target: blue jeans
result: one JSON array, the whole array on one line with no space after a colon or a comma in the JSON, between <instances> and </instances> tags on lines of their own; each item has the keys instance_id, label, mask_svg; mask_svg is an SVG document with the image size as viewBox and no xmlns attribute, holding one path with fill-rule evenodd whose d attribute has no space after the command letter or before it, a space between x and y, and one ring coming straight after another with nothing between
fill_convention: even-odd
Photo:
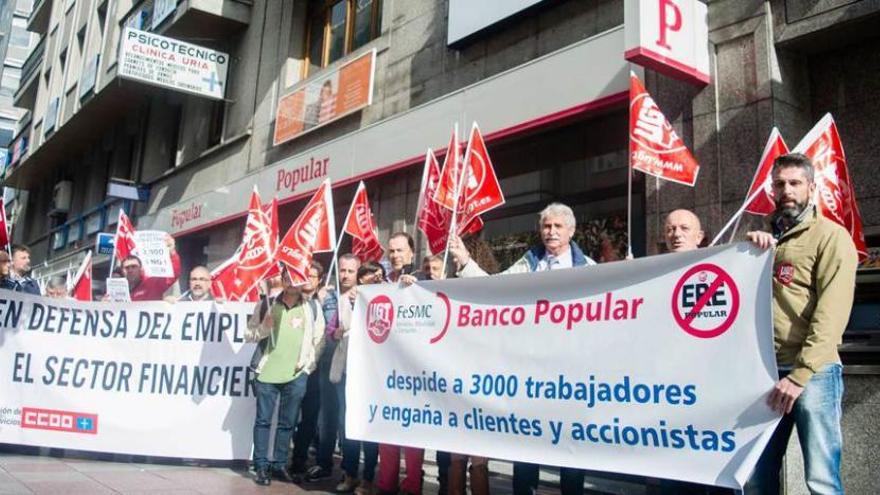
<instances>
[{"instance_id":1,"label":"blue jeans","mask_svg":"<svg viewBox=\"0 0 880 495\"><path fill-rule=\"evenodd\" d=\"M333 454L337 441L337 432L339 423L338 402L336 387L330 380L330 371L333 355L337 345L337 341L327 338L318 367L318 373L320 393L319 432L319 439L316 462L320 466L331 470L333 463Z\"/></svg>"},{"instance_id":2,"label":"blue jeans","mask_svg":"<svg viewBox=\"0 0 880 495\"><path fill-rule=\"evenodd\" d=\"M302 374L290 382L279 384L270 384L254 381L257 404L253 435L254 442L253 465L258 470L269 467L268 446L272 418L278 396L280 396L278 419L275 434L273 457L271 465L272 469L279 470L286 467L288 455L291 433L299 415L301 402L305 393L308 375Z\"/></svg>"},{"instance_id":3,"label":"blue jeans","mask_svg":"<svg viewBox=\"0 0 880 495\"><path fill-rule=\"evenodd\" d=\"M745 488L745 494L770 494L779 493L782 462L792 430L796 426L803 455L807 488L814 494L844 494L840 473L842 443L841 422L843 386L841 364L830 364L812 377L795 403L791 412L783 417L756 466L755 471ZM780 371L780 379L789 373Z\"/></svg>"}]
</instances>

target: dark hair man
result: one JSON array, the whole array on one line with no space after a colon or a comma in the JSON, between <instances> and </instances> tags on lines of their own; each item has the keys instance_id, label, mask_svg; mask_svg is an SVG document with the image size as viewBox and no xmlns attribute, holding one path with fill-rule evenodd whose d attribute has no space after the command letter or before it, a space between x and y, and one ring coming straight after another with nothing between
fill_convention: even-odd
<instances>
[{"instance_id":1,"label":"dark hair man","mask_svg":"<svg viewBox=\"0 0 880 495\"><path fill-rule=\"evenodd\" d=\"M12 257L8 276L2 282L2 287L14 291L27 293L35 295L42 295L38 282L29 276L31 270L30 249L25 245L15 244L11 247Z\"/></svg>"},{"instance_id":2,"label":"dark hair man","mask_svg":"<svg viewBox=\"0 0 880 495\"><path fill-rule=\"evenodd\" d=\"M162 300L164 293L177 281L181 271L181 260L175 248L175 242L172 236L166 235L166 244L169 249L173 273L173 277L149 277L144 274L141 260L136 256L130 255L122 261L122 271L129 284L130 297L132 301L155 301Z\"/></svg>"},{"instance_id":3,"label":"dark hair man","mask_svg":"<svg viewBox=\"0 0 880 495\"><path fill-rule=\"evenodd\" d=\"M816 189L812 162L806 155L794 153L777 157L771 172L772 188L776 209L770 220L771 233L760 231L749 232L748 237L754 244L765 249L775 246L773 288L774 338L780 377L768 396L768 404L783 417L757 465L745 492L766 494L779 492L779 471L792 429L796 424L805 463L806 484L812 493L843 493L840 475L842 443L841 427L842 367L837 348L841 341L852 307L858 255L849 233L842 227L822 215L811 201Z\"/></svg>"}]
</instances>

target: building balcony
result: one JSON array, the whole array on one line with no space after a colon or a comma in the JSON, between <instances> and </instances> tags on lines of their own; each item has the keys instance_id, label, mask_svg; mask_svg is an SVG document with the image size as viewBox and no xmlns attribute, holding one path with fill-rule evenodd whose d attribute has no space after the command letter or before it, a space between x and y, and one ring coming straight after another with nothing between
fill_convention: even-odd
<instances>
[{"instance_id":1,"label":"building balcony","mask_svg":"<svg viewBox=\"0 0 880 495\"><path fill-rule=\"evenodd\" d=\"M172 37L183 39L195 39L220 40L244 29L249 25L253 1L246 0L153 0L153 2L142 1L134 6L126 16L123 25Z\"/></svg>"},{"instance_id":2,"label":"building balcony","mask_svg":"<svg viewBox=\"0 0 880 495\"><path fill-rule=\"evenodd\" d=\"M27 29L28 31L40 34L41 36L45 36L48 30L52 7L53 0L36 0L31 14L28 20Z\"/></svg>"},{"instance_id":3,"label":"building balcony","mask_svg":"<svg viewBox=\"0 0 880 495\"><path fill-rule=\"evenodd\" d=\"M33 110L35 102L40 71L43 64L45 48L45 36L43 36L34 48L23 65L19 87L14 96L14 106Z\"/></svg>"}]
</instances>

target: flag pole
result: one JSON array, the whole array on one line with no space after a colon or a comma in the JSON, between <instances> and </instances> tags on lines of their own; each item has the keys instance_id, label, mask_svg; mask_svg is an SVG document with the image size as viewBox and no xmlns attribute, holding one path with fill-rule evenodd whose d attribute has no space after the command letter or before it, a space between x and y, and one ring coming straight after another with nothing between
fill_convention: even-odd
<instances>
[{"instance_id":1,"label":"flag pole","mask_svg":"<svg viewBox=\"0 0 880 495\"><path fill-rule=\"evenodd\" d=\"M632 177L633 173L631 163L628 159L627 173L628 175L627 210L627 239L628 247L627 258L633 258L632 245L632 185L633 179Z\"/></svg>"},{"instance_id":2,"label":"flag pole","mask_svg":"<svg viewBox=\"0 0 880 495\"><path fill-rule=\"evenodd\" d=\"M758 188L755 192L751 194L715 237L712 241L709 247L714 246L735 221L737 222L747 207L763 190L763 188Z\"/></svg>"},{"instance_id":3,"label":"flag pole","mask_svg":"<svg viewBox=\"0 0 880 495\"><path fill-rule=\"evenodd\" d=\"M337 262L338 252L345 234L352 208L353 203L352 201L343 223L343 228L339 235L336 245L333 251L331 263L330 267L328 268L326 278L324 283L325 287L329 283L330 275L335 268L338 271L335 278L337 295L340 294L338 270ZM361 181L356 189L353 201L356 199L359 192L364 186L363 181Z\"/></svg>"},{"instance_id":4,"label":"flag pole","mask_svg":"<svg viewBox=\"0 0 880 495\"><path fill-rule=\"evenodd\" d=\"M420 251L423 238L419 224L420 226L420 215L425 202L424 193L426 192L429 166L429 159L428 155L433 153L432 149L429 147L426 153L425 161L423 169L423 174L421 182L417 204L416 217L414 224L414 232L415 244Z\"/></svg>"},{"instance_id":5,"label":"flag pole","mask_svg":"<svg viewBox=\"0 0 880 495\"><path fill-rule=\"evenodd\" d=\"M446 244L444 252L443 265L443 278L445 279L447 275L446 271L447 269L450 239L452 235L457 235L457 214L459 206L461 191L465 182L465 176L470 172L470 167L465 166L469 157L471 142L469 140L464 159L461 162L461 168L459 171L458 183L455 191L453 211L450 223L450 228L447 235ZM458 134L458 125L456 122L455 127L456 137Z\"/></svg>"}]
</instances>

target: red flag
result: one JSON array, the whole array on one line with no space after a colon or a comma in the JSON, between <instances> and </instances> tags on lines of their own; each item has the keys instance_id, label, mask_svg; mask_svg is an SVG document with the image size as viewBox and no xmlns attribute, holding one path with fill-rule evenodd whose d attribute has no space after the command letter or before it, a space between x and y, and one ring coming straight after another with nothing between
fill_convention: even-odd
<instances>
[{"instance_id":1,"label":"red flag","mask_svg":"<svg viewBox=\"0 0 880 495\"><path fill-rule=\"evenodd\" d=\"M92 252L88 251L83 261L77 271L72 285L71 296L75 299L81 301L92 301Z\"/></svg>"},{"instance_id":2,"label":"red flag","mask_svg":"<svg viewBox=\"0 0 880 495\"><path fill-rule=\"evenodd\" d=\"M745 206L745 211L752 214L764 216L773 213L775 209L775 204L772 192L772 186L771 173L773 164L776 158L789 152L789 150L777 128L774 127L762 154L760 162L746 198L754 198ZM763 192L757 193L760 188Z\"/></svg>"},{"instance_id":3,"label":"red flag","mask_svg":"<svg viewBox=\"0 0 880 495\"><path fill-rule=\"evenodd\" d=\"M10 241L7 219L5 210L5 206L1 198L0 200L0 250L5 249Z\"/></svg>"},{"instance_id":4,"label":"red flag","mask_svg":"<svg viewBox=\"0 0 880 495\"><path fill-rule=\"evenodd\" d=\"M376 232L367 194L364 183L360 182L346 218L346 223L343 230L353 237L352 253L359 257L362 262L371 261L379 261L384 254L384 250Z\"/></svg>"},{"instance_id":5,"label":"red flag","mask_svg":"<svg viewBox=\"0 0 880 495\"><path fill-rule=\"evenodd\" d=\"M474 228L473 222L482 214L504 204L505 200L482 136L476 123L474 121L465 154L463 170L467 174L462 180L459 202L459 217L457 223L457 231L460 236ZM481 229L483 224L479 224Z\"/></svg>"},{"instance_id":6,"label":"red flag","mask_svg":"<svg viewBox=\"0 0 880 495\"><path fill-rule=\"evenodd\" d=\"M264 210L270 219L270 251L272 254L273 260L272 265L267 273L263 277L263 279L267 279L282 275L281 274L278 263L274 261L277 251L279 236L278 209L278 200L276 196L270 205L264 206Z\"/></svg>"},{"instance_id":7,"label":"red flag","mask_svg":"<svg viewBox=\"0 0 880 495\"><path fill-rule=\"evenodd\" d=\"M451 211L444 208L434 200L435 194L440 181L440 168L435 156L430 148L426 154L417 215L417 226L425 235L428 241L428 246L431 253L436 254L443 251L446 247Z\"/></svg>"},{"instance_id":8,"label":"red flag","mask_svg":"<svg viewBox=\"0 0 880 495\"><path fill-rule=\"evenodd\" d=\"M693 187L696 181L699 170L699 165L655 103L635 74L631 72L630 81L630 156L632 168L657 177Z\"/></svg>"},{"instance_id":9,"label":"red flag","mask_svg":"<svg viewBox=\"0 0 880 495\"><path fill-rule=\"evenodd\" d=\"M455 205L456 192L459 186L459 181L461 164L460 153L460 145L458 141L458 126L456 124L449 144L437 187L434 192L433 198L438 204L451 211Z\"/></svg>"},{"instance_id":10,"label":"red flag","mask_svg":"<svg viewBox=\"0 0 880 495\"><path fill-rule=\"evenodd\" d=\"M287 232L279 245L276 258L285 265L295 286L308 282L308 272L314 253L332 251L335 247L336 242L335 233L335 222L330 181L326 179L322 184Z\"/></svg>"},{"instance_id":11,"label":"red flag","mask_svg":"<svg viewBox=\"0 0 880 495\"><path fill-rule=\"evenodd\" d=\"M803 153L812 159L815 173L816 195L814 202L825 217L844 227L851 235L861 261L867 258L867 250L863 231L862 222L854 192L853 185L849 175L844 152L836 124L831 114L826 114L802 140L792 152Z\"/></svg>"},{"instance_id":12,"label":"red flag","mask_svg":"<svg viewBox=\"0 0 880 495\"><path fill-rule=\"evenodd\" d=\"M241 289L242 282L236 275L238 264L237 258L239 253L237 251L232 257L214 269L211 273L211 290L212 296L216 299L221 299L231 301L239 301L254 302L259 300L259 294L256 286L249 291L245 292Z\"/></svg>"},{"instance_id":13,"label":"red flag","mask_svg":"<svg viewBox=\"0 0 880 495\"><path fill-rule=\"evenodd\" d=\"M137 250L134 237L135 230L129 218L120 207L117 224L117 228L114 240L115 257L117 262L121 262L127 257L132 254L136 254Z\"/></svg>"},{"instance_id":14,"label":"red flag","mask_svg":"<svg viewBox=\"0 0 880 495\"><path fill-rule=\"evenodd\" d=\"M245 229L240 250L238 254L235 275L236 281L235 290L228 299L233 300L239 300L256 287L273 266L274 243L271 239L271 219L262 206L258 192L255 186L251 197Z\"/></svg>"}]
</instances>

